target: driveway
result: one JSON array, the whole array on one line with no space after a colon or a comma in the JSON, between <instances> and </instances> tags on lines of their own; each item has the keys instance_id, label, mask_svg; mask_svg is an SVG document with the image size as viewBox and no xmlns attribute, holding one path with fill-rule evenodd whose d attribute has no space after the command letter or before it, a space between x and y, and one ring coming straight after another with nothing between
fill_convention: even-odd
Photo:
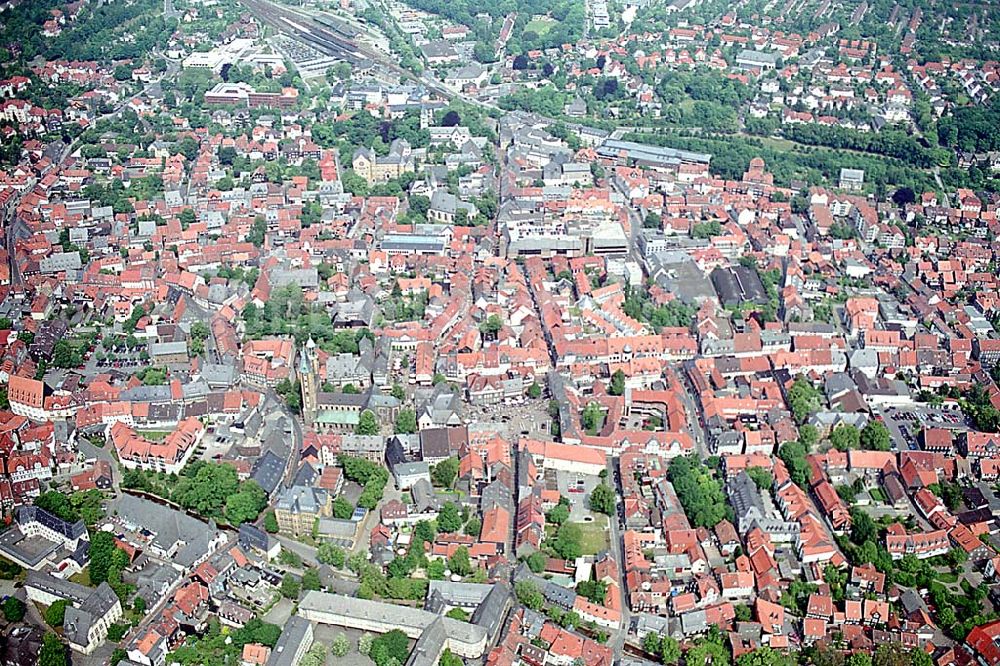
<instances>
[{"instance_id":1,"label":"driveway","mask_svg":"<svg viewBox=\"0 0 1000 666\"><path fill-rule=\"evenodd\" d=\"M295 605L290 599L282 598L264 616L263 621L280 626L284 626L291 616Z\"/></svg>"}]
</instances>

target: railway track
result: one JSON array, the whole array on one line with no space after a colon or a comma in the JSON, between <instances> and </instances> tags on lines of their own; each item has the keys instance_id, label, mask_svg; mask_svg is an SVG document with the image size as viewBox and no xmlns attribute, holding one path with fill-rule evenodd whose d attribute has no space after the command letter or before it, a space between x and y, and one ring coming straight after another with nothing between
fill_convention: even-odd
<instances>
[{"instance_id":1,"label":"railway track","mask_svg":"<svg viewBox=\"0 0 1000 666\"><path fill-rule=\"evenodd\" d=\"M240 0L241 3L263 22L282 32L289 34L327 55L340 58L353 64L357 64L365 59L372 59L371 54L355 42L339 34L332 29L317 22L310 16L260 0Z\"/></svg>"},{"instance_id":2,"label":"railway track","mask_svg":"<svg viewBox=\"0 0 1000 666\"><path fill-rule=\"evenodd\" d=\"M355 65L366 60L374 62L404 79L408 79L421 84L430 91L447 99L459 98L469 103L488 109L496 108L487 103L463 96L427 75L418 75L404 68L389 54L379 51L338 34L334 28L328 27L312 16L265 0L238 0L260 20L278 30L295 38L329 56L340 58Z\"/></svg>"}]
</instances>

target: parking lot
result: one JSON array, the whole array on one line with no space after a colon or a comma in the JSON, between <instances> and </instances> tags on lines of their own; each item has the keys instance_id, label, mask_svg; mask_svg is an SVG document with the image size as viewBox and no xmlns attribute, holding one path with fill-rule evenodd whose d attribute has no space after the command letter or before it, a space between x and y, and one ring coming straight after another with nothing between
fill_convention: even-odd
<instances>
[{"instance_id":1,"label":"parking lot","mask_svg":"<svg viewBox=\"0 0 1000 666\"><path fill-rule=\"evenodd\" d=\"M205 461L213 461L221 458L228 452L232 445L232 443L229 438L219 435L213 431L209 431L203 438L199 446L202 451L199 457Z\"/></svg>"},{"instance_id":2,"label":"parking lot","mask_svg":"<svg viewBox=\"0 0 1000 666\"><path fill-rule=\"evenodd\" d=\"M600 482L600 478L592 475L579 474L555 470L546 470L546 486L550 488L554 486L562 497L566 497L570 502L570 522L588 522L593 519L593 514L588 508L589 494Z\"/></svg>"},{"instance_id":3,"label":"parking lot","mask_svg":"<svg viewBox=\"0 0 1000 666\"><path fill-rule=\"evenodd\" d=\"M83 369L84 374L97 374L112 369L116 369L128 372L137 371L149 365L149 360L142 357L142 352L146 350L145 344L135 347L130 350L123 345L108 348L98 345L96 350L90 354L85 363Z\"/></svg>"},{"instance_id":4,"label":"parking lot","mask_svg":"<svg viewBox=\"0 0 1000 666\"><path fill-rule=\"evenodd\" d=\"M885 424L889 429L894 445L903 449L920 450L920 434L926 428L943 428L961 432L970 429L961 410L942 407L932 407L928 405L915 405L902 408L889 407L877 415L882 417Z\"/></svg>"},{"instance_id":5,"label":"parking lot","mask_svg":"<svg viewBox=\"0 0 1000 666\"><path fill-rule=\"evenodd\" d=\"M918 424L925 424L932 427L943 427L968 428L964 416L960 409L956 408L936 407L919 405L912 407L898 409L891 407L886 410L886 414L896 419Z\"/></svg>"},{"instance_id":6,"label":"parking lot","mask_svg":"<svg viewBox=\"0 0 1000 666\"><path fill-rule=\"evenodd\" d=\"M468 408L468 420L497 424L500 430L513 439L521 436L548 439L551 420L547 410L547 400L539 399L537 400L527 400L520 404L480 406L472 406Z\"/></svg>"}]
</instances>

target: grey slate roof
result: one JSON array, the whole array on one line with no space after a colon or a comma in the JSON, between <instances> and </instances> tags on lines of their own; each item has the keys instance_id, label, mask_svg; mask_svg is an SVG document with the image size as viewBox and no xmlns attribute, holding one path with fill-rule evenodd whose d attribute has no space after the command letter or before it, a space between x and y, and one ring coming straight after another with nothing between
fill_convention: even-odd
<instances>
[{"instance_id":1,"label":"grey slate roof","mask_svg":"<svg viewBox=\"0 0 1000 666\"><path fill-rule=\"evenodd\" d=\"M296 654L303 642L308 640L311 644L311 624L306 620L297 616L292 616L285 624L278 640L267 661L265 666L296 666Z\"/></svg>"},{"instance_id":2,"label":"grey slate roof","mask_svg":"<svg viewBox=\"0 0 1000 666\"><path fill-rule=\"evenodd\" d=\"M277 489L280 484L284 471L285 467L285 462L272 451L268 449L256 462L252 471L251 478L258 483L268 496L271 496Z\"/></svg>"},{"instance_id":3,"label":"grey slate roof","mask_svg":"<svg viewBox=\"0 0 1000 666\"><path fill-rule=\"evenodd\" d=\"M493 585L486 597L473 613L471 622L481 627L487 632L488 644L492 644L505 626L505 618L514 601L510 586L504 581L499 581Z\"/></svg>"},{"instance_id":4,"label":"grey slate roof","mask_svg":"<svg viewBox=\"0 0 1000 666\"><path fill-rule=\"evenodd\" d=\"M89 633L94 623L105 617L114 606L119 603L118 597L107 582L102 582L78 607L68 606L65 611L64 624L64 635L71 644L86 646L90 643Z\"/></svg>"},{"instance_id":5,"label":"grey slate roof","mask_svg":"<svg viewBox=\"0 0 1000 666\"><path fill-rule=\"evenodd\" d=\"M152 501L124 494L116 502L114 509L118 518L137 529L144 529L153 533L152 542L157 548L168 551L176 545L179 547L172 561L186 569L209 554L211 541L216 537L218 531L214 523L205 523L182 512L158 504Z\"/></svg>"},{"instance_id":6,"label":"grey slate roof","mask_svg":"<svg viewBox=\"0 0 1000 666\"><path fill-rule=\"evenodd\" d=\"M34 506L23 506L18 508L17 519L19 525L34 521L58 533L67 540L73 540L78 539L86 534L86 527L82 519L72 523L65 521L45 510Z\"/></svg>"}]
</instances>

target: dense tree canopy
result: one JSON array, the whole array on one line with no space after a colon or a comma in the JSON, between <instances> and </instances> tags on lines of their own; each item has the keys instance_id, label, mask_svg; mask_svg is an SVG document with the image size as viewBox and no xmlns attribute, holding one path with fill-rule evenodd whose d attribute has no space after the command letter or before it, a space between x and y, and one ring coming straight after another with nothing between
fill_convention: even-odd
<instances>
[{"instance_id":1,"label":"dense tree canopy","mask_svg":"<svg viewBox=\"0 0 1000 666\"><path fill-rule=\"evenodd\" d=\"M375 508L382 497L385 486L388 481L388 471L382 466L371 462L363 458L341 455L339 461L344 470L344 474L346 478L363 486L363 491L358 500L358 506L371 510Z\"/></svg>"},{"instance_id":2,"label":"dense tree canopy","mask_svg":"<svg viewBox=\"0 0 1000 666\"><path fill-rule=\"evenodd\" d=\"M859 442L861 447L866 450L885 451L889 451L891 447L891 438L888 428L881 422L876 420L872 420L860 431Z\"/></svg>"},{"instance_id":3,"label":"dense tree canopy","mask_svg":"<svg viewBox=\"0 0 1000 666\"><path fill-rule=\"evenodd\" d=\"M611 516L615 516L616 500L616 496L614 491L607 483L599 483L591 492L589 499L589 505L592 510Z\"/></svg>"},{"instance_id":4,"label":"dense tree canopy","mask_svg":"<svg viewBox=\"0 0 1000 666\"><path fill-rule=\"evenodd\" d=\"M731 509L726 501L722 486L711 470L697 457L693 456L673 458L668 471L668 476L691 524L697 527L711 528L724 519L731 517Z\"/></svg>"}]
</instances>

